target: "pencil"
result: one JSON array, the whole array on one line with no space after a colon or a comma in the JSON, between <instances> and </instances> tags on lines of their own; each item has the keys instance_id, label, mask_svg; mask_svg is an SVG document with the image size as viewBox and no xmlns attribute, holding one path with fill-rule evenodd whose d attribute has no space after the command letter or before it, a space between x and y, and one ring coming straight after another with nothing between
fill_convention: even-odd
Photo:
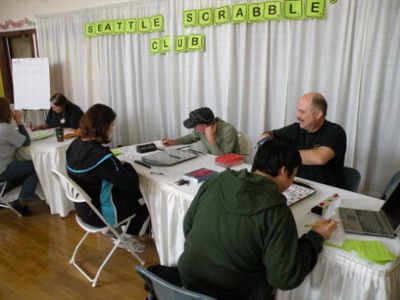
<instances>
[{"instance_id":1,"label":"pencil","mask_svg":"<svg viewBox=\"0 0 400 300\"><path fill-rule=\"evenodd\" d=\"M147 168L151 169L151 166L143 162L138 160L134 160L134 162L143 166Z\"/></svg>"},{"instance_id":2,"label":"pencil","mask_svg":"<svg viewBox=\"0 0 400 300\"><path fill-rule=\"evenodd\" d=\"M326 225L328 223L317 223L315 224L309 224L303 225L306 227L318 227Z\"/></svg>"},{"instance_id":3,"label":"pencil","mask_svg":"<svg viewBox=\"0 0 400 300\"><path fill-rule=\"evenodd\" d=\"M306 227L319 227L329 224L327 223L315 223L313 224L309 224L303 225ZM337 222L335 223L339 224L341 223Z\"/></svg>"}]
</instances>

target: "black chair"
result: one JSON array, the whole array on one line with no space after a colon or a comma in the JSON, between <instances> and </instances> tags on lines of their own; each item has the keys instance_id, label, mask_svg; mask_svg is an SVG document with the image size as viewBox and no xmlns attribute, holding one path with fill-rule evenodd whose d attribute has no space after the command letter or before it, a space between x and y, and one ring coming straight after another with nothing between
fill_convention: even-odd
<instances>
[{"instance_id":1,"label":"black chair","mask_svg":"<svg viewBox=\"0 0 400 300\"><path fill-rule=\"evenodd\" d=\"M357 192L361 179L361 175L359 171L357 169L345 166L344 169L344 182L345 184L344 189L354 192Z\"/></svg>"},{"instance_id":2,"label":"black chair","mask_svg":"<svg viewBox=\"0 0 400 300\"><path fill-rule=\"evenodd\" d=\"M387 200L400 182L400 171L397 171L391 178L387 185L385 187L379 198L383 200Z\"/></svg>"},{"instance_id":3,"label":"black chair","mask_svg":"<svg viewBox=\"0 0 400 300\"><path fill-rule=\"evenodd\" d=\"M162 300L214 300L216 299L205 295L182 288L172 284L139 265L135 265L135 269L139 275L143 278L147 285L151 290L147 300L151 300L155 299Z\"/></svg>"}]
</instances>

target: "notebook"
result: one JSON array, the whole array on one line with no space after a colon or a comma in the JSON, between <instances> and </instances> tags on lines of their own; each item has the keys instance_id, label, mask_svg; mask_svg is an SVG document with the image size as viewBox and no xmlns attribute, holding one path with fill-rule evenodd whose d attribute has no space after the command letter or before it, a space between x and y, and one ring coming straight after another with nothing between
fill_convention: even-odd
<instances>
[{"instance_id":1,"label":"notebook","mask_svg":"<svg viewBox=\"0 0 400 300\"><path fill-rule=\"evenodd\" d=\"M40 140L48 137L56 135L54 130L38 130L36 131L29 131L30 139L31 141Z\"/></svg>"},{"instance_id":2,"label":"notebook","mask_svg":"<svg viewBox=\"0 0 400 300\"><path fill-rule=\"evenodd\" d=\"M400 183L385 202L379 211L360 210L356 209L343 208L339 208L339 211L343 225L344 230L348 233L362 234L367 235L389 237L393 238L396 237L396 233L400 228Z\"/></svg>"},{"instance_id":3,"label":"notebook","mask_svg":"<svg viewBox=\"0 0 400 300\"><path fill-rule=\"evenodd\" d=\"M212 177L213 176L218 174L218 172L207 168L201 168L184 174L183 177L183 178L192 182L199 183L200 183Z\"/></svg>"},{"instance_id":4,"label":"notebook","mask_svg":"<svg viewBox=\"0 0 400 300\"><path fill-rule=\"evenodd\" d=\"M150 165L165 166L169 166L177 164L194 158L198 156L197 154L191 151L181 150L176 149L172 149L170 150L164 150L164 151L148 155L142 157L141 160L146 163Z\"/></svg>"}]
</instances>

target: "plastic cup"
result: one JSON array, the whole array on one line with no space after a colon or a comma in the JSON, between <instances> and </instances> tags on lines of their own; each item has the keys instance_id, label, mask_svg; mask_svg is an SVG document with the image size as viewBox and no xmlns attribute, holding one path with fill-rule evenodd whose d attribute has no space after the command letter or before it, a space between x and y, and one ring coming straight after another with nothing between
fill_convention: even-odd
<instances>
[{"instance_id":1,"label":"plastic cup","mask_svg":"<svg viewBox=\"0 0 400 300\"><path fill-rule=\"evenodd\" d=\"M56 137L58 142L63 142L64 140L64 128L59 127L55 129Z\"/></svg>"}]
</instances>

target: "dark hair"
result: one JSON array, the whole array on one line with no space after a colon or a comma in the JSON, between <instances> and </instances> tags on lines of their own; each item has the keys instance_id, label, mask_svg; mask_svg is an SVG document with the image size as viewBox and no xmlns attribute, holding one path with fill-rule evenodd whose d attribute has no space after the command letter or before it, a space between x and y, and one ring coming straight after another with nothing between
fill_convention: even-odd
<instances>
[{"instance_id":1,"label":"dark hair","mask_svg":"<svg viewBox=\"0 0 400 300\"><path fill-rule=\"evenodd\" d=\"M0 123L11 123L13 117L12 115L12 111L10 105L10 103L8 99L4 97L0 97Z\"/></svg>"},{"instance_id":2,"label":"dark hair","mask_svg":"<svg viewBox=\"0 0 400 300\"><path fill-rule=\"evenodd\" d=\"M51 101L54 105L65 108L68 108L73 105L73 103L67 99L64 95L60 93L55 93L50 99L50 103Z\"/></svg>"},{"instance_id":3,"label":"dark hair","mask_svg":"<svg viewBox=\"0 0 400 300\"><path fill-rule=\"evenodd\" d=\"M105 105L101 104L96 104L91 106L82 117L79 125L81 132L81 137L86 138L90 138L100 143L106 143L110 142L107 132L109 128L112 123L116 118L116 113L109 107Z\"/></svg>"},{"instance_id":4,"label":"dark hair","mask_svg":"<svg viewBox=\"0 0 400 300\"><path fill-rule=\"evenodd\" d=\"M301 166L301 157L299 152L292 143L286 140L278 139L271 139L262 144L255 155L254 162L252 167L252 171L258 170L271 176L276 177L280 168L285 167L288 172L288 176L292 176L295 168Z\"/></svg>"},{"instance_id":5,"label":"dark hair","mask_svg":"<svg viewBox=\"0 0 400 300\"><path fill-rule=\"evenodd\" d=\"M319 93L316 93L312 99L312 105L314 109L322 111L324 116L326 116L327 112L327 108L328 108L327 102L323 95Z\"/></svg>"}]
</instances>

